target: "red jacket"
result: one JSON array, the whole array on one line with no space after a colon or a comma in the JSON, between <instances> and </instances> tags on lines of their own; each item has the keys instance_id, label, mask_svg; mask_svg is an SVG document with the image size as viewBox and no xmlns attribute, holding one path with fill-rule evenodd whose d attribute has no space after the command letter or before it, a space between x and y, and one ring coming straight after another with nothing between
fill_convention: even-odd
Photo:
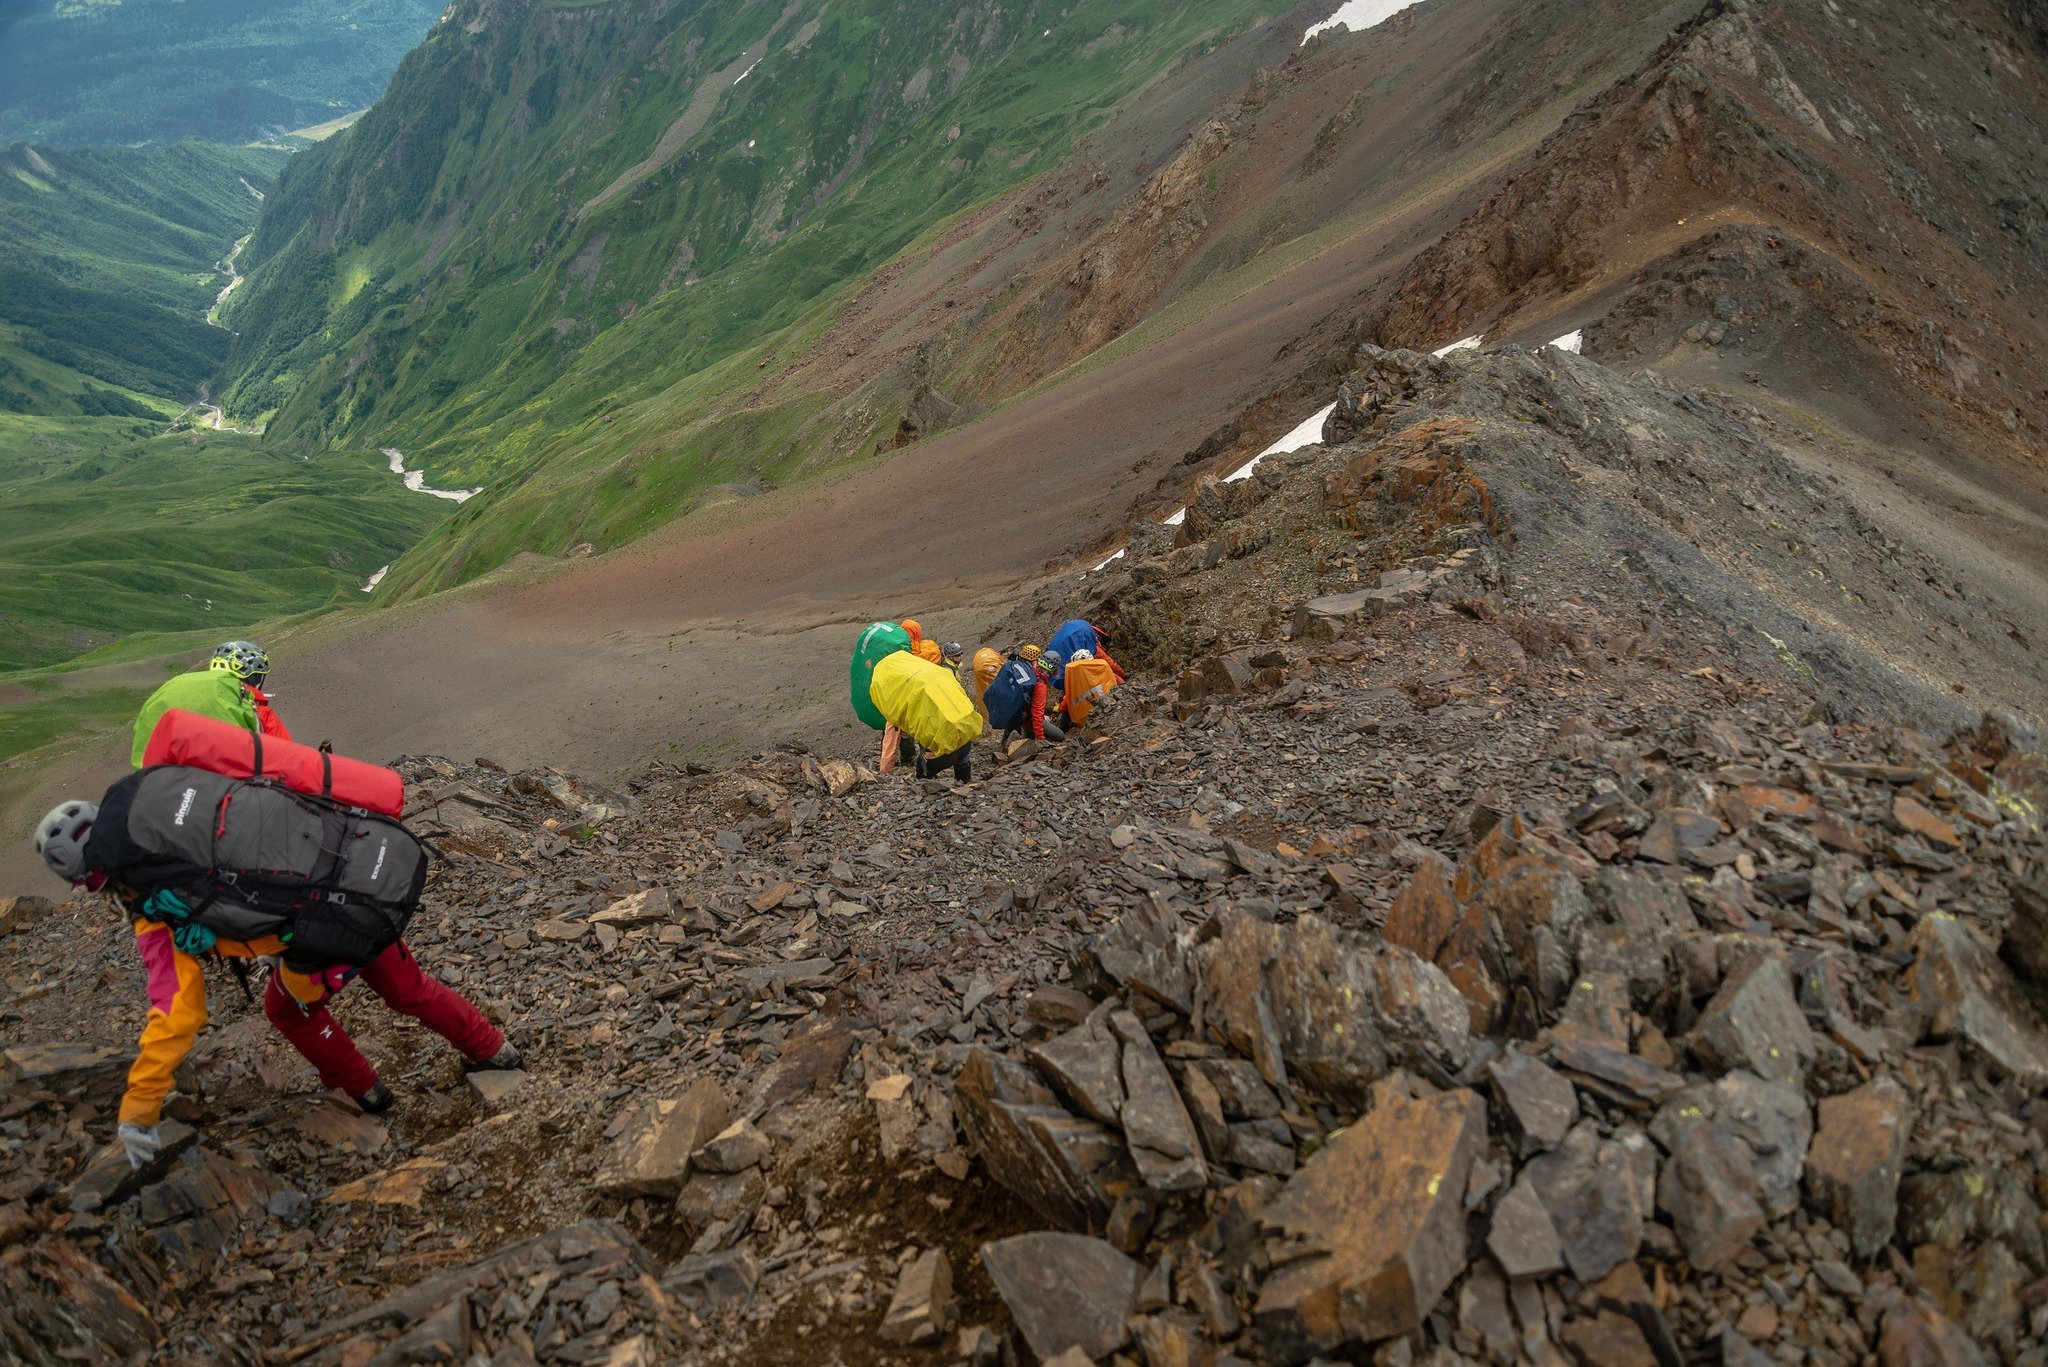
<instances>
[{"instance_id":1,"label":"red jacket","mask_svg":"<svg viewBox=\"0 0 2048 1367\"><path fill-rule=\"evenodd\" d=\"M1036 672L1036 679L1032 695L1026 709L1030 732L1035 740L1045 740L1044 722L1049 691L1047 677L1041 672Z\"/></svg>"},{"instance_id":2,"label":"red jacket","mask_svg":"<svg viewBox=\"0 0 2048 1367\"><path fill-rule=\"evenodd\" d=\"M291 736L286 726L272 707L265 692L251 684L244 684L251 695L262 734L290 740Z\"/></svg>"}]
</instances>

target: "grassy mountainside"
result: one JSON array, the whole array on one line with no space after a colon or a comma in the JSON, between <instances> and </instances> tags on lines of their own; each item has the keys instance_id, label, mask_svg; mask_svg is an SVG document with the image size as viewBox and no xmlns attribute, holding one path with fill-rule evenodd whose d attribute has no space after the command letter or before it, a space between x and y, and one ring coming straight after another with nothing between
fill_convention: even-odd
<instances>
[{"instance_id":1,"label":"grassy mountainside","mask_svg":"<svg viewBox=\"0 0 2048 1367\"><path fill-rule=\"evenodd\" d=\"M250 282L226 316L238 332L224 402L238 415L276 414L272 431L291 439L400 446L439 483L514 481L541 462L547 444L628 400L686 380L700 388L745 348L808 318L922 234L1070 155L1076 138L1138 90L1175 74L1259 20L1257 4L1117 0L1060 15L1014 0L964 10L877 0L825 5L624 0L585 5L462 1L400 68L385 99L349 131L302 155L286 171L248 253ZM679 490L717 477L709 466L677 481Z\"/></svg>"},{"instance_id":2,"label":"grassy mountainside","mask_svg":"<svg viewBox=\"0 0 2048 1367\"><path fill-rule=\"evenodd\" d=\"M1421 4L1372 35L1330 34L1301 45L1305 10L1284 22L1223 8L1124 3L1053 19L1021 5L992 5L973 19L881 4L694 7L623 0L569 9L533 4L454 11L394 78L390 95L353 130L290 166L249 249L251 283L237 298L226 404L297 440L400 447L438 483L487 487L392 571L394 597L462 583L520 552L619 545L684 512L716 485L766 486L891 449L970 418L1146 326L1163 304L1185 301L1180 326L1242 290L1274 253L1312 251L1412 202L1431 203L1531 150L1579 99L1639 61L1690 8L1660 1ZM1541 100L1500 72L1544 67Z\"/></svg>"},{"instance_id":3,"label":"grassy mountainside","mask_svg":"<svg viewBox=\"0 0 2048 1367\"><path fill-rule=\"evenodd\" d=\"M0 141L23 139L55 145L167 142L190 136L238 142L323 122L373 102L397 62L439 16L437 0L12 0L0 5Z\"/></svg>"},{"instance_id":4,"label":"grassy mountainside","mask_svg":"<svg viewBox=\"0 0 2048 1367\"><path fill-rule=\"evenodd\" d=\"M260 619L319 607L340 594L357 601L365 578L416 541L451 505L407 491L373 458L331 455L313 460L264 449L256 439L232 433L195 432L161 435L158 422L0 416L0 671L55 664L132 632L183 632L213 625L226 636Z\"/></svg>"},{"instance_id":5,"label":"grassy mountainside","mask_svg":"<svg viewBox=\"0 0 2048 1367\"><path fill-rule=\"evenodd\" d=\"M181 402L207 382L226 356L229 335L204 318L227 278L220 270L221 259L254 227L265 193L287 153L185 141L153 152L108 148L62 151L16 143L0 155L0 325L0 412L148 416L153 408L112 394L107 385Z\"/></svg>"}]
</instances>

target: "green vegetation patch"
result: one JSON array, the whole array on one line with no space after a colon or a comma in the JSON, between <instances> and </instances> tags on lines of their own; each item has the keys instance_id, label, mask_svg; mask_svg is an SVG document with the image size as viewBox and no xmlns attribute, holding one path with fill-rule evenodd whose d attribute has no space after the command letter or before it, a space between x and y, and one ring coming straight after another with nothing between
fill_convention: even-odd
<instances>
[{"instance_id":1,"label":"green vegetation patch","mask_svg":"<svg viewBox=\"0 0 2048 1367\"><path fill-rule=\"evenodd\" d=\"M364 579L412 545L451 510L450 503L404 490L373 453L328 452L314 457L263 448L254 437L190 430L161 436L158 424L107 418L37 418L0 414L0 671L53 665L132 633L213 630L223 637L242 633L254 622L335 602L357 602Z\"/></svg>"},{"instance_id":2,"label":"green vegetation patch","mask_svg":"<svg viewBox=\"0 0 2048 1367\"><path fill-rule=\"evenodd\" d=\"M0 158L0 365L0 412L141 417L156 412L135 395L182 400L204 387L227 355L231 334L206 322L206 313L230 278L220 265L235 241L254 229L265 192L289 154L273 150L185 142L153 151L107 148L64 151L14 144ZM79 383L48 372L48 366L100 383Z\"/></svg>"}]
</instances>

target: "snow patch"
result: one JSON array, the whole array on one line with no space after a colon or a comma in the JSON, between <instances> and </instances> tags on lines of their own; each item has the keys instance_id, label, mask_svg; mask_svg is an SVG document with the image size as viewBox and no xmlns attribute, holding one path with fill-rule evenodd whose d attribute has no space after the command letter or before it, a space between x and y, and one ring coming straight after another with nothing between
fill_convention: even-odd
<instances>
[{"instance_id":1,"label":"snow patch","mask_svg":"<svg viewBox=\"0 0 2048 1367\"><path fill-rule=\"evenodd\" d=\"M372 574L363 586L360 591L366 594L371 593L385 577L391 567L388 563Z\"/></svg>"},{"instance_id":2,"label":"snow patch","mask_svg":"<svg viewBox=\"0 0 2048 1367\"><path fill-rule=\"evenodd\" d=\"M423 472L416 470L408 471L405 466L403 452L395 448L380 448L381 454L385 455L391 473L401 476L405 487L409 490L448 500L460 504L482 492L482 486L464 490L443 490L430 488L425 485Z\"/></svg>"},{"instance_id":3,"label":"snow patch","mask_svg":"<svg viewBox=\"0 0 2048 1367\"><path fill-rule=\"evenodd\" d=\"M1124 558L1127 553L1127 549L1120 548L1105 559L1092 566L1090 572L1100 571L1115 561Z\"/></svg>"},{"instance_id":4,"label":"snow patch","mask_svg":"<svg viewBox=\"0 0 2048 1367\"><path fill-rule=\"evenodd\" d=\"M1469 349L1477 349L1483 341L1483 334L1466 337L1447 345L1432 352L1432 357L1441 358L1457 351Z\"/></svg>"},{"instance_id":5,"label":"snow patch","mask_svg":"<svg viewBox=\"0 0 2048 1367\"><path fill-rule=\"evenodd\" d=\"M748 76L754 68L760 64L758 59L751 64L735 78L732 84L736 86Z\"/></svg>"},{"instance_id":6,"label":"snow patch","mask_svg":"<svg viewBox=\"0 0 2048 1367\"><path fill-rule=\"evenodd\" d=\"M1576 329L1551 341L1548 345L1573 354L1581 354L1583 341L1583 329Z\"/></svg>"},{"instance_id":7,"label":"snow patch","mask_svg":"<svg viewBox=\"0 0 2048 1367\"><path fill-rule=\"evenodd\" d=\"M1342 28L1354 33L1366 31L1411 6L1417 0L1346 0L1332 15L1308 28L1301 39L1303 44L1326 30Z\"/></svg>"},{"instance_id":8,"label":"snow patch","mask_svg":"<svg viewBox=\"0 0 2048 1367\"><path fill-rule=\"evenodd\" d=\"M1245 464L1226 476L1222 482L1237 482L1250 478L1261 461L1268 456L1290 452L1321 441L1323 425L1336 406L1334 401L1302 422Z\"/></svg>"},{"instance_id":9,"label":"snow patch","mask_svg":"<svg viewBox=\"0 0 2048 1367\"><path fill-rule=\"evenodd\" d=\"M1246 463L1226 476L1222 482L1237 482L1250 478L1261 460L1272 455L1286 453L1321 442L1323 425L1336 406L1334 401L1293 428ZM1097 572L1126 555L1126 549L1120 549L1089 568L1089 573ZM1160 525L1179 526L1185 522L1187 509L1182 507L1163 519Z\"/></svg>"}]
</instances>

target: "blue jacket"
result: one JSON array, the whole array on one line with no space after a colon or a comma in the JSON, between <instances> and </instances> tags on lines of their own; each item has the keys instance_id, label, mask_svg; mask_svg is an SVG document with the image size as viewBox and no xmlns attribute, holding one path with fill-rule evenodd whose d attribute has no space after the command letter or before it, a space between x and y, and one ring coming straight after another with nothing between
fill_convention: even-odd
<instances>
[{"instance_id":1,"label":"blue jacket","mask_svg":"<svg viewBox=\"0 0 2048 1367\"><path fill-rule=\"evenodd\" d=\"M1058 655L1062 662L1061 668L1052 676L1051 685L1056 690L1063 688L1066 662L1072 659L1076 651L1085 649L1093 654L1100 654L1100 643L1098 635L1092 624L1082 619L1071 619L1060 626L1053 634L1045 649Z\"/></svg>"}]
</instances>

